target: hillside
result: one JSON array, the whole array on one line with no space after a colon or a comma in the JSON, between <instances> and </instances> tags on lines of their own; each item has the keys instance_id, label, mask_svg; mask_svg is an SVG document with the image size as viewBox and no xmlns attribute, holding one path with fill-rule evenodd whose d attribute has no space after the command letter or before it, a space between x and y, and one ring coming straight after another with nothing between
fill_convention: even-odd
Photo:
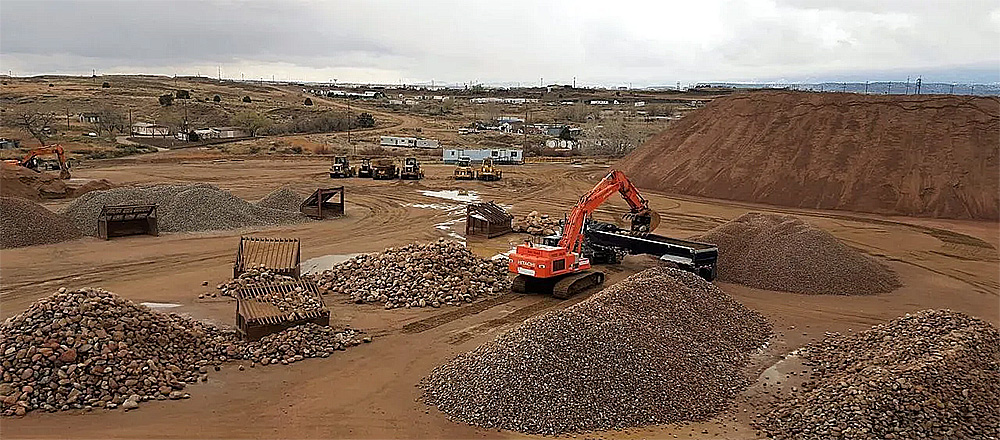
<instances>
[{"instance_id":1,"label":"hillside","mask_svg":"<svg viewBox=\"0 0 1000 440\"><path fill-rule=\"evenodd\" d=\"M683 194L796 207L846 210L914 216L950 218L997 219L1000 193L998 186L998 151L1000 147L1000 98L941 95L899 96L767 91L718 98L640 146L617 165L641 187Z\"/></svg>"}]
</instances>

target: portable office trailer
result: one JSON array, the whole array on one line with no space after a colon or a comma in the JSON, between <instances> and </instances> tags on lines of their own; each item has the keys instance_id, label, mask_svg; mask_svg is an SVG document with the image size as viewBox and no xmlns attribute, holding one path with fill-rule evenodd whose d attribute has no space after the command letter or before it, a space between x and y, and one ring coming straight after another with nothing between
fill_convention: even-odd
<instances>
[{"instance_id":1,"label":"portable office trailer","mask_svg":"<svg viewBox=\"0 0 1000 440\"><path fill-rule=\"evenodd\" d=\"M519 149L445 149L443 152L443 162L447 164L456 164L461 156L468 156L472 162L482 162L485 158L490 157L494 160L494 164L522 164L524 161L523 150Z\"/></svg>"}]
</instances>

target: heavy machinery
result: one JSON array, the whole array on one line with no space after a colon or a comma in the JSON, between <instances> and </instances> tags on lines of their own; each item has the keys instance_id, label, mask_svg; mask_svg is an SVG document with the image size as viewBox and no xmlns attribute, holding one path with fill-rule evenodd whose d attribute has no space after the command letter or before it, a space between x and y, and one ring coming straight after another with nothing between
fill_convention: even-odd
<instances>
[{"instance_id":1,"label":"heavy machinery","mask_svg":"<svg viewBox=\"0 0 1000 440\"><path fill-rule=\"evenodd\" d=\"M467 156L460 156L458 162L457 167L454 172L454 180L476 180L476 172L471 165L471 158Z\"/></svg>"},{"instance_id":2,"label":"heavy machinery","mask_svg":"<svg viewBox=\"0 0 1000 440\"><path fill-rule=\"evenodd\" d=\"M400 172L400 178L404 180L410 179L417 180L424 178L424 173L420 166L419 162L416 157L406 157L403 166Z\"/></svg>"},{"instance_id":3,"label":"heavy machinery","mask_svg":"<svg viewBox=\"0 0 1000 440\"><path fill-rule=\"evenodd\" d=\"M15 165L31 169L35 171L39 171L40 161L38 156L54 154L58 161L58 167L61 179L70 179L71 175L69 169L69 165L67 161L64 149L59 145L51 145L53 146L42 147L30 150L23 159L19 160L15 159L5 160L4 163Z\"/></svg>"},{"instance_id":4,"label":"heavy machinery","mask_svg":"<svg viewBox=\"0 0 1000 440\"><path fill-rule=\"evenodd\" d=\"M385 159L377 159L373 161L371 166L372 170L372 179L377 180L391 180L399 177L399 168L393 159L383 158Z\"/></svg>"},{"instance_id":5,"label":"heavy machinery","mask_svg":"<svg viewBox=\"0 0 1000 440\"><path fill-rule=\"evenodd\" d=\"M696 272L708 279L714 279L717 248L713 245L669 238L651 234L660 222L659 214L649 208L648 203L622 172L613 169L593 189L583 196L564 221L561 234L543 238L543 244L527 243L518 245L510 255L509 270L517 275L512 284L512 290L521 293L531 292L550 293L558 298L564 299L590 287L604 283L604 273L592 269L592 263L618 263L625 254L650 254L674 263L684 269ZM596 222L588 217L615 192L620 193L631 209L622 217L632 222L628 231L611 224Z\"/></svg>"},{"instance_id":6,"label":"heavy machinery","mask_svg":"<svg viewBox=\"0 0 1000 440\"><path fill-rule=\"evenodd\" d=\"M357 177L362 178L372 178L372 169L371 162L369 158L363 158L359 167L357 171Z\"/></svg>"},{"instance_id":7,"label":"heavy machinery","mask_svg":"<svg viewBox=\"0 0 1000 440\"><path fill-rule=\"evenodd\" d=\"M330 178L346 178L353 177L357 171L351 167L348 158L345 156L336 156L333 160L329 172Z\"/></svg>"},{"instance_id":8,"label":"heavy machinery","mask_svg":"<svg viewBox=\"0 0 1000 440\"><path fill-rule=\"evenodd\" d=\"M502 176L502 172L499 167L495 166L491 157L484 158L480 169L477 174L476 179L483 181L496 181L500 180Z\"/></svg>"}]
</instances>

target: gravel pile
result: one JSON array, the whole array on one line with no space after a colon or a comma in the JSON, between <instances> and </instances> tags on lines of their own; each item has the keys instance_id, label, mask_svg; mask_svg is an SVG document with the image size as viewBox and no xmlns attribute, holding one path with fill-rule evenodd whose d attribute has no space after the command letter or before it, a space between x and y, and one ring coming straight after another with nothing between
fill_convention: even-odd
<instances>
[{"instance_id":1,"label":"gravel pile","mask_svg":"<svg viewBox=\"0 0 1000 440\"><path fill-rule=\"evenodd\" d=\"M561 434L566 432L615 429L652 424L706 420L726 408L748 382L740 373L749 355L760 349L770 337L770 325L761 315L745 308L713 285L688 272L662 267L646 270L604 290L575 305L529 319L520 326L438 368L420 382L426 402L436 406L453 419L486 428L499 428L534 434Z\"/></svg>"},{"instance_id":2,"label":"gravel pile","mask_svg":"<svg viewBox=\"0 0 1000 440\"><path fill-rule=\"evenodd\" d=\"M389 248L379 253L361 255L337 265L331 269L310 277L315 279L322 293L349 294L356 303L381 303L388 309L404 307L439 307L443 304L458 305L463 302L471 302L480 297L499 294L509 290L510 284L505 263L477 257L461 243L441 239L436 242L408 245L396 248Z\"/></svg>"},{"instance_id":3,"label":"gravel pile","mask_svg":"<svg viewBox=\"0 0 1000 440\"><path fill-rule=\"evenodd\" d=\"M255 204L259 207L288 211L299 212L300 207L305 198L294 190L289 187L283 187L269 193Z\"/></svg>"},{"instance_id":4,"label":"gravel pile","mask_svg":"<svg viewBox=\"0 0 1000 440\"><path fill-rule=\"evenodd\" d=\"M4 249L54 243L79 238L83 235L73 224L65 218L31 201L15 197L0 197L0 249Z\"/></svg>"},{"instance_id":5,"label":"gravel pile","mask_svg":"<svg viewBox=\"0 0 1000 440\"><path fill-rule=\"evenodd\" d=\"M833 334L821 342L811 344L800 350L800 355L813 370L814 380L805 383L758 419L757 427L774 439L911 439L916 438L955 439L988 439L1000 436L1000 332L987 322L947 310L926 310L891 321L854 335Z\"/></svg>"},{"instance_id":6,"label":"gravel pile","mask_svg":"<svg viewBox=\"0 0 1000 440\"><path fill-rule=\"evenodd\" d=\"M139 401L183 398L185 386L200 379L207 380L208 367L219 364L238 353L234 332L221 330L179 315L158 313L106 291L95 289L84 289L75 291L63 291L33 304L28 310L5 321L0 328L0 349L2 353L3 379L0 389L4 415L22 415L28 411L39 409L50 411L95 407L136 407Z\"/></svg>"},{"instance_id":7,"label":"gravel pile","mask_svg":"<svg viewBox=\"0 0 1000 440\"><path fill-rule=\"evenodd\" d=\"M801 293L849 295L870 295L889 292L901 286L895 273L874 259L844 244L832 235L795 217L751 212L711 230L695 239L715 244L719 247L718 276L720 281L736 283L756 288Z\"/></svg>"},{"instance_id":8,"label":"gravel pile","mask_svg":"<svg viewBox=\"0 0 1000 440\"><path fill-rule=\"evenodd\" d=\"M546 236L555 234L560 228L559 219L550 217L546 214L539 214L538 211L533 211L523 217L515 217L512 226L514 232L518 232L541 236Z\"/></svg>"},{"instance_id":9,"label":"gravel pile","mask_svg":"<svg viewBox=\"0 0 1000 440\"><path fill-rule=\"evenodd\" d=\"M92 191L81 196L68 206L63 211L85 235L97 235L97 218L103 205L131 204L158 204L158 227L161 232L185 232L232 229L276 225L297 222L306 218L300 213L262 207L250 203L212 185L206 184L164 185L144 187L125 187L102 191Z\"/></svg>"},{"instance_id":10,"label":"gravel pile","mask_svg":"<svg viewBox=\"0 0 1000 440\"><path fill-rule=\"evenodd\" d=\"M336 351L345 349L363 342L372 342L370 337L358 338L358 333L351 329L336 331L329 327L309 323L287 329L281 332L265 336L259 341L248 343L242 352L244 358L263 365L276 364L280 363L285 365L309 358L328 357Z\"/></svg>"},{"instance_id":11,"label":"gravel pile","mask_svg":"<svg viewBox=\"0 0 1000 440\"><path fill-rule=\"evenodd\" d=\"M244 272L237 278L215 286L222 296L229 296L231 297L235 295L235 290L241 288L295 281L294 277L273 273L266 270L262 264L260 269L251 269Z\"/></svg>"}]
</instances>

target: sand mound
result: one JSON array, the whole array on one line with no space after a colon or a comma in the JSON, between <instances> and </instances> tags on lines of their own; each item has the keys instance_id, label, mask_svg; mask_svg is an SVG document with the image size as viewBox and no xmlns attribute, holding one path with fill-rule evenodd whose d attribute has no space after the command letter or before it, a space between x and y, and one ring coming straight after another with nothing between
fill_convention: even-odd
<instances>
[{"instance_id":1,"label":"sand mound","mask_svg":"<svg viewBox=\"0 0 1000 440\"><path fill-rule=\"evenodd\" d=\"M63 213L69 217L84 234L97 235L97 221L101 208L106 205L131 204L157 204L158 226L161 232L184 232L222 230L285 224L305 220L301 213L260 207L239 198L228 192L208 184L193 184L189 185L163 185L144 187L125 187L104 191L93 191L83 195L66 207Z\"/></svg>"},{"instance_id":2,"label":"sand mound","mask_svg":"<svg viewBox=\"0 0 1000 440\"><path fill-rule=\"evenodd\" d=\"M4 249L61 242L81 237L80 231L67 219L31 201L14 197L0 197L0 248Z\"/></svg>"},{"instance_id":3,"label":"sand mound","mask_svg":"<svg viewBox=\"0 0 1000 440\"><path fill-rule=\"evenodd\" d=\"M529 319L520 326L434 370L421 384L426 402L435 405L453 419L488 428L501 428L528 433L547 434L618 428L692 420L705 420L727 407L747 383L740 373L749 353L756 351L770 337L770 326L762 316L746 308L709 283L687 272L662 267L643 271L575 305Z\"/></svg>"},{"instance_id":4,"label":"sand mound","mask_svg":"<svg viewBox=\"0 0 1000 440\"><path fill-rule=\"evenodd\" d=\"M925 310L871 328L855 335L834 334L800 349L800 355L813 371L813 378L758 419L757 424L770 438L783 439L840 438L844 439L997 438L1000 430L1000 333L987 322L947 310Z\"/></svg>"},{"instance_id":5,"label":"sand mound","mask_svg":"<svg viewBox=\"0 0 1000 440\"><path fill-rule=\"evenodd\" d=\"M669 127L666 131L645 143L617 165L640 187L692 195L797 207L846 210L918 216L990 219L1000 219L1000 187L998 183L1000 147L1000 99L992 97L925 95L898 96L791 92L754 92L719 98Z\"/></svg>"},{"instance_id":6,"label":"sand mound","mask_svg":"<svg viewBox=\"0 0 1000 440\"><path fill-rule=\"evenodd\" d=\"M268 194L255 204L260 207L298 212L302 203L306 198L289 187L282 187Z\"/></svg>"},{"instance_id":7,"label":"sand mound","mask_svg":"<svg viewBox=\"0 0 1000 440\"><path fill-rule=\"evenodd\" d=\"M110 181L104 179L87 181L81 185L72 183L58 178L58 174L47 172L39 173L23 167L4 164L0 168L0 195L10 197L18 197L30 200L52 199L77 197L90 191L109 189L113 187Z\"/></svg>"},{"instance_id":8,"label":"sand mound","mask_svg":"<svg viewBox=\"0 0 1000 440\"><path fill-rule=\"evenodd\" d=\"M890 292L901 285L895 273L874 259L844 244L830 234L795 217L751 212L698 236L697 240L715 244L719 247L718 274L719 280L762 289L804 293L851 295L869 295Z\"/></svg>"}]
</instances>

